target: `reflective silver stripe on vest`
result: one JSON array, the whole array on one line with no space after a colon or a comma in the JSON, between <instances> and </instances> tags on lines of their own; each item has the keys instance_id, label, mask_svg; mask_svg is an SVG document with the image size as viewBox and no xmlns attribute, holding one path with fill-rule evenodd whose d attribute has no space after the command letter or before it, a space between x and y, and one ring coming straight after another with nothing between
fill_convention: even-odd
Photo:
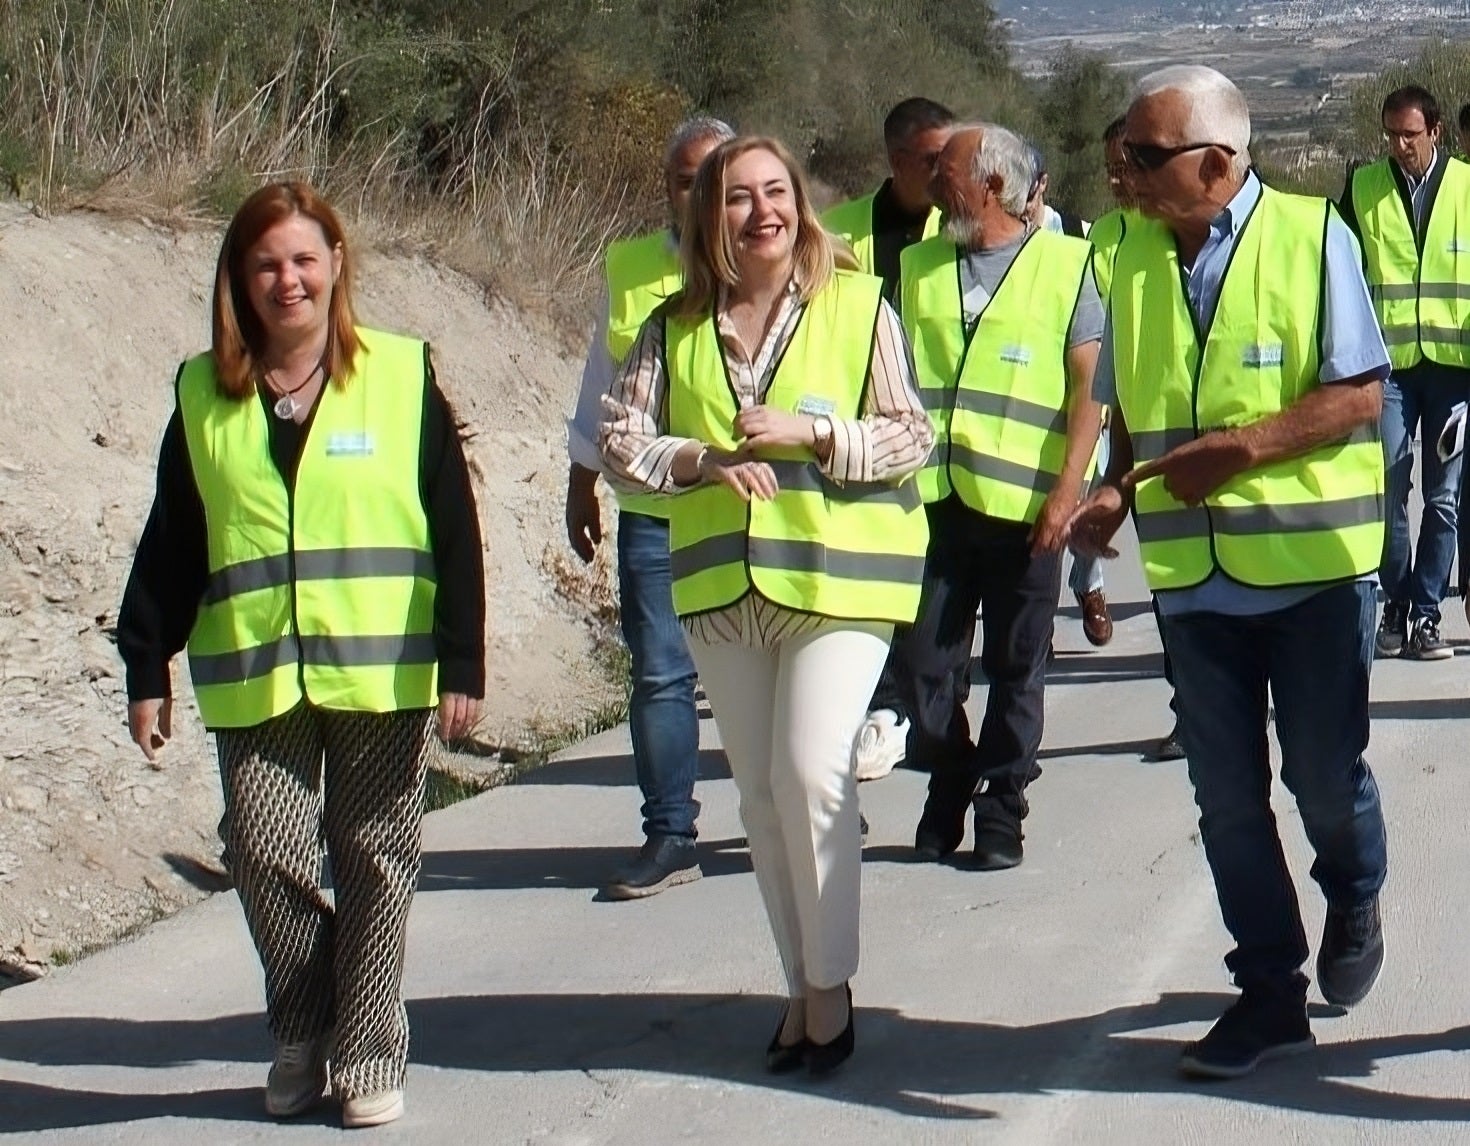
<instances>
[{"instance_id":1,"label":"reflective silver stripe on vest","mask_svg":"<svg viewBox=\"0 0 1470 1146\"><path fill-rule=\"evenodd\" d=\"M1195 439L1196 435L1192 428L1177 428L1153 431L1130 431L1130 435L1135 465L1154 460L1173 450Z\"/></svg>"},{"instance_id":2,"label":"reflective silver stripe on vest","mask_svg":"<svg viewBox=\"0 0 1470 1146\"><path fill-rule=\"evenodd\" d=\"M1231 536L1253 536L1335 530L1375 523L1381 519L1382 508L1377 495L1365 495L1357 498L1285 505L1233 507L1181 507L1136 513L1136 531L1141 544L1206 537L1212 525L1215 532Z\"/></svg>"},{"instance_id":3,"label":"reflective silver stripe on vest","mask_svg":"<svg viewBox=\"0 0 1470 1146\"><path fill-rule=\"evenodd\" d=\"M338 668L380 665L421 665L434 663L437 659L436 643L433 634L400 634L396 635L349 636L303 635L301 642L305 664Z\"/></svg>"},{"instance_id":4,"label":"reflective silver stripe on vest","mask_svg":"<svg viewBox=\"0 0 1470 1146\"><path fill-rule=\"evenodd\" d=\"M1162 510L1150 511L1138 510L1135 527L1140 544L1175 541L1193 538L1202 538L1208 535L1210 523L1209 513L1201 507L1181 507Z\"/></svg>"},{"instance_id":5,"label":"reflective silver stripe on vest","mask_svg":"<svg viewBox=\"0 0 1470 1146\"><path fill-rule=\"evenodd\" d=\"M926 411L931 412L949 409L954 391L952 387L946 386L920 386L918 392L922 406Z\"/></svg>"},{"instance_id":6,"label":"reflective silver stripe on vest","mask_svg":"<svg viewBox=\"0 0 1470 1146\"><path fill-rule=\"evenodd\" d=\"M1470 343L1470 331L1460 328L1435 326L1421 323L1419 327L1419 340L1423 343L1434 343L1456 345L1462 345Z\"/></svg>"},{"instance_id":7,"label":"reflective silver stripe on vest","mask_svg":"<svg viewBox=\"0 0 1470 1146\"><path fill-rule=\"evenodd\" d=\"M1023 488L1044 495L1049 493L1055 484L1057 475L975 451L956 442L951 442L950 467L958 466L972 475Z\"/></svg>"},{"instance_id":8,"label":"reflective silver stripe on vest","mask_svg":"<svg viewBox=\"0 0 1470 1146\"><path fill-rule=\"evenodd\" d=\"M436 643L432 634L376 636L311 636L298 639L293 633L271 643L233 652L206 655L190 654L188 662L195 687L235 684L268 675L280 668L304 660L306 664L338 668L390 665L430 665L437 661Z\"/></svg>"},{"instance_id":9,"label":"reflective silver stripe on vest","mask_svg":"<svg viewBox=\"0 0 1470 1146\"><path fill-rule=\"evenodd\" d=\"M1066 412L1013 396L1007 396L960 387L956 394L955 409L980 415L991 416L1057 433L1065 433L1067 425Z\"/></svg>"},{"instance_id":10,"label":"reflective silver stripe on vest","mask_svg":"<svg viewBox=\"0 0 1470 1146\"><path fill-rule=\"evenodd\" d=\"M788 460L768 461L775 474L779 488L784 491L821 494L831 500L841 502L865 501L914 509L921 505L921 499L914 482L910 480L898 485L886 482L855 482L839 483L821 471L817 464Z\"/></svg>"},{"instance_id":11,"label":"reflective silver stripe on vest","mask_svg":"<svg viewBox=\"0 0 1470 1146\"><path fill-rule=\"evenodd\" d=\"M1130 432L1135 465L1154 460L1177 448L1195 440L1196 436L1192 429L1169 429L1157 431ZM1379 423L1375 420L1360 424L1343 440L1343 444L1361 444L1379 441ZM1329 443L1321 448L1329 448L1333 444Z\"/></svg>"},{"instance_id":12,"label":"reflective silver stripe on vest","mask_svg":"<svg viewBox=\"0 0 1470 1146\"><path fill-rule=\"evenodd\" d=\"M299 551L295 558L297 580L317 580L409 576L430 580L435 580L435 568L432 554L426 551L400 547L356 547ZM286 584L290 582L291 558L286 553L237 563L221 569L212 576L203 599L203 604L213 604L237 595Z\"/></svg>"},{"instance_id":13,"label":"reflective silver stripe on vest","mask_svg":"<svg viewBox=\"0 0 1470 1146\"><path fill-rule=\"evenodd\" d=\"M1382 517L1382 504L1377 495L1365 495L1355 498L1294 504L1222 508L1212 505L1209 510L1211 520L1217 532L1237 536L1334 530L1375 523Z\"/></svg>"},{"instance_id":14,"label":"reflective silver stripe on vest","mask_svg":"<svg viewBox=\"0 0 1470 1146\"><path fill-rule=\"evenodd\" d=\"M1374 302L1398 301L1416 299L1419 293L1419 287L1413 283L1401 283L1399 284L1382 284L1369 286L1370 295Z\"/></svg>"},{"instance_id":15,"label":"reflective silver stripe on vest","mask_svg":"<svg viewBox=\"0 0 1470 1146\"><path fill-rule=\"evenodd\" d=\"M709 537L671 552L671 572L675 579L693 575L711 568L749 561L750 566L797 572L818 573L835 578L863 581L886 581L916 583L922 579L925 560L923 556L865 553L836 549L817 542L749 537L742 531Z\"/></svg>"},{"instance_id":16,"label":"reflective silver stripe on vest","mask_svg":"<svg viewBox=\"0 0 1470 1146\"><path fill-rule=\"evenodd\" d=\"M1370 287L1370 293L1375 301L1401 301L1417 299L1470 299L1470 284L1452 283L1415 283L1382 284Z\"/></svg>"},{"instance_id":17,"label":"reflective silver stripe on vest","mask_svg":"<svg viewBox=\"0 0 1470 1146\"><path fill-rule=\"evenodd\" d=\"M1383 327L1382 333L1386 346L1409 345L1417 342L1456 345L1470 344L1470 332L1459 328L1428 325L1403 324Z\"/></svg>"},{"instance_id":18,"label":"reflective silver stripe on vest","mask_svg":"<svg viewBox=\"0 0 1470 1146\"><path fill-rule=\"evenodd\" d=\"M294 635L289 634L272 643L224 653L201 655L190 652L189 659L190 672L195 687L234 684L268 675L281 667L298 663L300 650Z\"/></svg>"}]
</instances>

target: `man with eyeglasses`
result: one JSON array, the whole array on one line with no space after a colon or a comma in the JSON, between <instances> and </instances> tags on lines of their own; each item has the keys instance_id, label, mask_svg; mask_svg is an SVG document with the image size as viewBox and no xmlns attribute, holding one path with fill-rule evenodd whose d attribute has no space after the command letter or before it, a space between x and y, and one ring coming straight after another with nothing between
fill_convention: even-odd
<instances>
[{"instance_id":1,"label":"man with eyeglasses","mask_svg":"<svg viewBox=\"0 0 1470 1146\"><path fill-rule=\"evenodd\" d=\"M1149 586L1156 595L1174 671L1202 840L1225 923L1236 944L1225 960L1243 993L1202 1039L1185 1047L1179 1065L1189 1075L1223 1079L1247 1074L1265 1059L1309 1049L1314 1043L1306 1008L1308 942L1271 807L1268 696L1273 700L1284 780L1317 858L1311 870L1329 905L1315 969L1326 1000L1347 1007L1367 996L1383 963L1378 897L1386 871L1386 838L1377 789L1363 756L1369 737L1368 692L1375 612L1373 575L1382 547L1383 454L1375 431L1389 359L1373 318L1357 243L1326 199L1287 195L1265 188L1249 167L1250 116L1241 92L1219 71L1193 65L1165 68L1142 79L1127 116L1125 148L1143 215L1117 248L1104 344L1094 384L1097 398L1114 406L1114 450L1106 482L1072 515L1072 543L1114 556L1111 540L1132 508Z\"/></svg>"},{"instance_id":2,"label":"man with eyeglasses","mask_svg":"<svg viewBox=\"0 0 1470 1146\"><path fill-rule=\"evenodd\" d=\"M1384 385L1382 432L1387 464L1387 538L1380 571L1385 604L1375 643L1379 656L1424 660L1448 659L1454 651L1440 635L1441 607L1455 558L1461 458L1442 460L1433 449L1454 407L1470 394L1470 342L1465 336L1470 310L1470 167L1440 151L1441 118L1434 95L1414 84L1388 94L1380 113L1388 155L1353 172L1339 206L1361 239L1368 282L1394 372ZM1409 509L1415 430L1423 444L1420 453L1423 505L1416 548L1411 546Z\"/></svg>"},{"instance_id":3,"label":"man with eyeglasses","mask_svg":"<svg viewBox=\"0 0 1470 1146\"><path fill-rule=\"evenodd\" d=\"M890 175L874 192L830 208L823 216L824 226L851 246L863 270L884 279L884 298L897 305L903 249L938 233L942 216L929 190L936 160L953 130L954 116L944 105L922 97L911 97L893 106L884 121L883 134ZM854 765L858 780L876 779L886 774L906 756L909 721L903 697L903 632L896 635L865 720L854 744Z\"/></svg>"}]
</instances>

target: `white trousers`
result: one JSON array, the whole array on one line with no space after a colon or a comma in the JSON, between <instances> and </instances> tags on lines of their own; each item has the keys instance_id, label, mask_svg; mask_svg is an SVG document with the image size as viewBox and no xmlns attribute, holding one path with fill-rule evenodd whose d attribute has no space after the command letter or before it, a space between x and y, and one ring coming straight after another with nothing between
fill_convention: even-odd
<instances>
[{"instance_id":1,"label":"white trousers","mask_svg":"<svg viewBox=\"0 0 1470 1146\"><path fill-rule=\"evenodd\" d=\"M735 779L755 873L793 998L807 987L832 988L853 977L858 965L861 844L857 786L851 763L853 743L887 655L892 625L836 621L818 630L786 639L770 650L729 643L710 644L691 638L690 647Z\"/></svg>"}]
</instances>

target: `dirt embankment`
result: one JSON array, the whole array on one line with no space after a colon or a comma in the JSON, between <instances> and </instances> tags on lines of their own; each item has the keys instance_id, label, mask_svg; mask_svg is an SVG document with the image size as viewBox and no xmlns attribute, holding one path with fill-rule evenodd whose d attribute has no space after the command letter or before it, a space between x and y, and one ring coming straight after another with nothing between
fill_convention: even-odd
<instances>
[{"instance_id":1,"label":"dirt embankment","mask_svg":"<svg viewBox=\"0 0 1470 1146\"><path fill-rule=\"evenodd\" d=\"M89 215L39 219L13 205L0 205L0 589L0 969L97 942L204 894L180 873L217 858L218 784L212 750L197 721L182 658L175 664L175 739L160 770L151 769L127 737L122 667L110 636L127 570L152 497L156 448L171 407L177 362L208 343L207 309L218 232L179 232ZM610 697L604 671L594 656L593 606L608 599L606 562L583 574L567 553L561 524L565 469L562 419L572 400L580 364L549 334L463 279L423 260L363 253L357 291L362 321L430 339L440 380L465 424L485 538L489 606L487 715L477 738L488 744L512 744L529 729L575 720Z\"/></svg>"}]
</instances>

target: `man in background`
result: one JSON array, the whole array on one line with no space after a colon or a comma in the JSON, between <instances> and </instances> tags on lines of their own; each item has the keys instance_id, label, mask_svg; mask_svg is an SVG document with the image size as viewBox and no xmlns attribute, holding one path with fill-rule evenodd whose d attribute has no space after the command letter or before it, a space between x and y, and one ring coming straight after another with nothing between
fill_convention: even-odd
<instances>
[{"instance_id":1,"label":"man in background","mask_svg":"<svg viewBox=\"0 0 1470 1146\"><path fill-rule=\"evenodd\" d=\"M614 875L602 891L610 899L640 899L702 875L695 852L699 723L695 702L696 672L672 603L667 500L654 495L619 495L617 551L621 628L631 656L630 734L642 808L645 842L634 862ZM670 228L610 245L605 256L607 304L601 308L585 365L574 417L568 425L570 464L566 510L569 543L583 562L591 562L603 533L595 488L602 463L596 444L602 396L608 392L646 317L683 284L677 249L680 222L698 166L708 153L735 133L726 123L701 116L680 125L666 145L665 168Z\"/></svg>"}]
</instances>

